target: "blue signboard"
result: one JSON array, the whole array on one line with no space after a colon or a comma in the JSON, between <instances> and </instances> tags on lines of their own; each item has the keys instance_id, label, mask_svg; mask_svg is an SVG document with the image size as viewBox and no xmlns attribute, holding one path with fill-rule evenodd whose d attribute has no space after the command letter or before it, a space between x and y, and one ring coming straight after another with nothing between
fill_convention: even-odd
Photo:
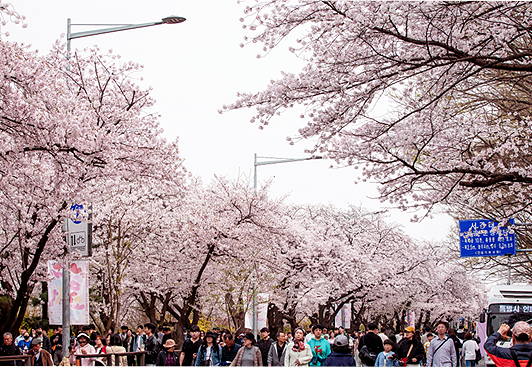
<instances>
[{"instance_id":1,"label":"blue signboard","mask_svg":"<svg viewBox=\"0 0 532 367\"><path fill-rule=\"evenodd\" d=\"M501 226L498 222L482 219L478 220L462 220L459 222L460 236L460 241L461 257L479 257L509 255L507 254L516 255L516 243L514 231L506 227ZM509 224L514 225L514 219L509 219Z\"/></svg>"}]
</instances>

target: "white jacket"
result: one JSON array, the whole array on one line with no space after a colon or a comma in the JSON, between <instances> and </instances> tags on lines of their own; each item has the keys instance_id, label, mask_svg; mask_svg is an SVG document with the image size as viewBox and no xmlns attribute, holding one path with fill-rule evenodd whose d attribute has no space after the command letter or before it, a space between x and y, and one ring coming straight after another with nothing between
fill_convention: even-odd
<instances>
[{"instance_id":1,"label":"white jacket","mask_svg":"<svg viewBox=\"0 0 532 367\"><path fill-rule=\"evenodd\" d=\"M294 343L292 342L287 345L287 348L285 356L285 360L284 367L296 366L295 361L299 359L300 366L308 366L312 360L313 356L310 346L306 343L304 344L305 348L303 351L297 352L293 350Z\"/></svg>"}]
</instances>

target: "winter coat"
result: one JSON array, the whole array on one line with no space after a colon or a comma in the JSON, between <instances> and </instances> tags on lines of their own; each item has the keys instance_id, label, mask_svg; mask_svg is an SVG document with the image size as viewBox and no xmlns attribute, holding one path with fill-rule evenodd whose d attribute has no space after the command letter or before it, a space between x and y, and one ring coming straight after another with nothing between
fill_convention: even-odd
<instances>
[{"instance_id":1,"label":"winter coat","mask_svg":"<svg viewBox=\"0 0 532 367\"><path fill-rule=\"evenodd\" d=\"M353 367L356 365L355 361L353 357L350 353L342 353L332 352L325 360L323 363L323 366L349 366Z\"/></svg>"},{"instance_id":2,"label":"winter coat","mask_svg":"<svg viewBox=\"0 0 532 367\"><path fill-rule=\"evenodd\" d=\"M267 365L276 366L284 366L284 363L288 344L285 341L284 346L284 348L281 356L278 356L278 353L277 348L278 342L274 342L271 346L268 352L267 361Z\"/></svg>"},{"instance_id":3,"label":"winter coat","mask_svg":"<svg viewBox=\"0 0 532 367\"><path fill-rule=\"evenodd\" d=\"M404 338L399 342L396 353L398 355L399 359L406 358L408 353L407 365L408 364L419 364L425 357L425 353L424 348L420 340L416 339L415 338L411 340L407 338ZM409 355L408 352L411 345L413 345ZM417 360L415 363L411 360L415 358Z\"/></svg>"},{"instance_id":4,"label":"winter coat","mask_svg":"<svg viewBox=\"0 0 532 367\"><path fill-rule=\"evenodd\" d=\"M148 364L155 364L159 353L161 349L161 345L159 341L154 334L146 340L145 350L146 352L145 359L145 363Z\"/></svg>"},{"instance_id":5,"label":"winter coat","mask_svg":"<svg viewBox=\"0 0 532 367\"><path fill-rule=\"evenodd\" d=\"M244 352L247 348L243 345L238 351L236 355L231 364L231 366L241 366L242 364L242 360ZM254 366L263 366L262 361L262 355L259 347L255 346L253 346L254 350Z\"/></svg>"},{"instance_id":6,"label":"winter coat","mask_svg":"<svg viewBox=\"0 0 532 367\"><path fill-rule=\"evenodd\" d=\"M519 362L526 361L526 364L529 359L532 352L532 343L521 344L521 343L516 344L509 348L505 348L497 346L496 344L501 335L497 332L489 336L484 345L486 351L492 360L497 366L502 367L515 367L515 363L512 356L512 350L513 350Z\"/></svg>"},{"instance_id":7,"label":"winter coat","mask_svg":"<svg viewBox=\"0 0 532 367\"><path fill-rule=\"evenodd\" d=\"M287 349L285 355L285 361L284 366L288 367L295 366L295 360L299 360L301 366L307 366L312 361L313 355L310 346L306 343L304 344L305 348L303 351L295 352L297 351L292 350L294 343L292 342L288 344Z\"/></svg>"},{"instance_id":8,"label":"winter coat","mask_svg":"<svg viewBox=\"0 0 532 367\"><path fill-rule=\"evenodd\" d=\"M159 354L157 358L156 365L157 366L165 366L168 355L168 351L163 349ZM173 366L179 366L179 354L178 356L177 352L173 351L172 354L174 362Z\"/></svg>"},{"instance_id":9,"label":"winter coat","mask_svg":"<svg viewBox=\"0 0 532 367\"><path fill-rule=\"evenodd\" d=\"M122 346L118 346L114 345L116 346L107 346L105 352L107 354L122 353L126 353L126 349ZM127 360L127 356L119 356L119 366L126 366L128 365ZM108 361L107 365L110 366L115 366L115 362L116 356L112 355L108 357ZM110 359L110 364L109 362Z\"/></svg>"},{"instance_id":10,"label":"winter coat","mask_svg":"<svg viewBox=\"0 0 532 367\"><path fill-rule=\"evenodd\" d=\"M43 366L51 366L55 365L53 363L51 354L45 350L41 348L40 350L41 356L40 356L42 363ZM29 358L30 359L26 360L25 366L34 366L35 364L35 360L38 353L31 349L28 353Z\"/></svg>"},{"instance_id":11,"label":"winter coat","mask_svg":"<svg viewBox=\"0 0 532 367\"><path fill-rule=\"evenodd\" d=\"M0 356L14 356L21 355L21 352L19 348L12 341L11 345L8 346L4 344L3 343L0 347ZM11 361L7 362L1 362L0 365L9 365L14 366L18 364L20 362L14 361Z\"/></svg>"}]
</instances>

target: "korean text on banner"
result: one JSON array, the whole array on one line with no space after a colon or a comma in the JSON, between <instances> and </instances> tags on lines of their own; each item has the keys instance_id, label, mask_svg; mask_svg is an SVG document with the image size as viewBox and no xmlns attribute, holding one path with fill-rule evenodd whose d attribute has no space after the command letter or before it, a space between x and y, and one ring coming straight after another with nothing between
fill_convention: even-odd
<instances>
[{"instance_id":1,"label":"korean text on banner","mask_svg":"<svg viewBox=\"0 0 532 367\"><path fill-rule=\"evenodd\" d=\"M89 322L89 286L88 282L89 264L89 260L75 260L71 262L70 271L70 309L71 325L87 325ZM48 289L49 295L48 304L49 320L50 324L62 324L62 264L56 261L49 261L48 266L49 272L52 279L48 282Z\"/></svg>"}]
</instances>

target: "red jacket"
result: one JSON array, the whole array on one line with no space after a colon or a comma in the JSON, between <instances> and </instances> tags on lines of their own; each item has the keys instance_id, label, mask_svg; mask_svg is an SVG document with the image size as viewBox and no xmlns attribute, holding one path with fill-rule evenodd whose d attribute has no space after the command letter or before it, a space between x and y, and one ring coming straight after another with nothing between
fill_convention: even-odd
<instances>
[{"instance_id":1,"label":"red jacket","mask_svg":"<svg viewBox=\"0 0 532 367\"><path fill-rule=\"evenodd\" d=\"M497 332L489 336L484 345L486 351L497 367L516 367L512 355L511 350L514 351L521 366L526 367L532 353L532 344L530 343L513 345L511 348L503 348L496 345L497 340L502 336Z\"/></svg>"}]
</instances>

